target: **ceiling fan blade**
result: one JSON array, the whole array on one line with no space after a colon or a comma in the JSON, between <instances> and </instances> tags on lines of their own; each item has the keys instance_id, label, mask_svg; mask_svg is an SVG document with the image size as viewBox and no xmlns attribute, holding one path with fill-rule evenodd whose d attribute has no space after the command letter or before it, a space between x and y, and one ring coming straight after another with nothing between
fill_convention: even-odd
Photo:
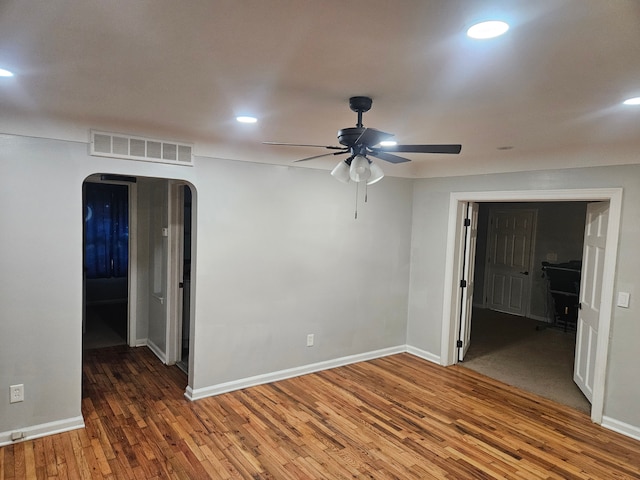
<instances>
[{"instance_id":1,"label":"ceiling fan blade","mask_svg":"<svg viewBox=\"0 0 640 480\"><path fill-rule=\"evenodd\" d=\"M373 146L378 144L383 141L388 139L394 136L393 134L384 132L373 128L366 128L360 135L354 145L358 145Z\"/></svg>"},{"instance_id":2,"label":"ceiling fan blade","mask_svg":"<svg viewBox=\"0 0 640 480\"><path fill-rule=\"evenodd\" d=\"M343 154L344 153L348 153L348 150L344 150L338 152L326 153L309 157L297 160L294 161L294 163L306 161L310 160L327 156Z\"/></svg>"},{"instance_id":3,"label":"ceiling fan blade","mask_svg":"<svg viewBox=\"0 0 640 480\"><path fill-rule=\"evenodd\" d=\"M409 162L412 160L387 153L376 149L368 151L370 155L385 161L396 164L399 163Z\"/></svg>"},{"instance_id":4,"label":"ceiling fan blade","mask_svg":"<svg viewBox=\"0 0 640 480\"><path fill-rule=\"evenodd\" d=\"M331 146L320 145L308 144L296 144L292 143L272 142L261 142L266 145L286 146L309 147L313 147L329 149L338 150L345 150L345 147Z\"/></svg>"},{"instance_id":5,"label":"ceiling fan blade","mask_svg":"<svg viewBox=\"0 0 640 480\"><path fill-rule=\"evenodd\" d=\"M462 146L458 144L442 144L438 145L398 145L382 147L380 149L381 151L390 152L419 153L428 153L451 154L459 154Z\"/></svg>"}]
</instances>

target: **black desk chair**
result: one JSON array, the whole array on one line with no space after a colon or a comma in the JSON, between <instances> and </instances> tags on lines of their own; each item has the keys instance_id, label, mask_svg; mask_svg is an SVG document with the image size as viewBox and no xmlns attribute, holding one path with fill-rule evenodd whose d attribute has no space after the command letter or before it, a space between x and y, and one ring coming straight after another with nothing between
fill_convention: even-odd
<instances>
[{"instance_id":1,"label":"black desk chair","mask_svg":"<svg viewBox=\"0 0 640 480\"><path fill-rule=\"evenodd\" d=\"M581 277L581 261L573 261L567 263L557 264L553 264L546 262L542 262L543 275L547 278L548 293L552 299L554 307L554 325L563 328L565 332L569 330L575 330L577 323L579 304L579 293Z\"/></svg>"}]
</instances>

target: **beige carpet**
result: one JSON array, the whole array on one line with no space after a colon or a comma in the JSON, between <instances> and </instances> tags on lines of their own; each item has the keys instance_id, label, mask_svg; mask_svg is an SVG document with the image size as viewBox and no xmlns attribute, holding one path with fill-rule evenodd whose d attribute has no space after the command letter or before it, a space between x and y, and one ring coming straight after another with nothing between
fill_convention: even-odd
<instances>
[{"instance_id":1,"label":"beige carpet","mask_svg":"<svg viewBox=\"0 0 640 480\"><path fill-rule=\"evenodd\" d=\"M471 323L472 329L470 346L464 361L460 365L506 383L566 405L586 413L590 413L591 405L573 381L573 369L575 345L575 332L566 332L552 328L545 328L548 324L525 318L481 309L474 309Z\"/></svg>"}]
</instances>

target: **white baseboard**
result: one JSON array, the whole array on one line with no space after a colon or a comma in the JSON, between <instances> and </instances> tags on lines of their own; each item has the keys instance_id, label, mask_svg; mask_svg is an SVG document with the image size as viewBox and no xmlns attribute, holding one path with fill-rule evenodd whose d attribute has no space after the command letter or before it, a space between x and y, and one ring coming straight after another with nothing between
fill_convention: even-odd
<instances>
[{"instance_id":1,"label":"white baseboard","mask_svg":"<svg viewBox=\"0 0 640 480\"><path fill-rule=\"evenodd\" d=\"M148 346L148 339L144 338L145 339L136 339L134 344L130 346L135 347L139 347Z\"/></svg>"},{"instance_id":2,"label":"white baseboard","mask_svg":"<svg viewBox=\"0 0 640 480\"><path fill-rule=\"evenodd\" d=\"M26 440L30 440L41 437L82 428L85 426L82 416L31 426L24 428L16 428L15 430L6 432L0 432L0 447L8 445ZM13 441L11 436L17 433L22 434L20 439Z\"/></svg>"},{"instance_id":3,"label":"white baseboard","mask_svg":"<svg viewBox=\"0 0 640 480\"><path fill-rule=\"evenodd\" d=\"M622 434L640 441L640 427L631 425L612 418L611 417L603 416L601 425L606 428Z\"/></svg>"},{"instance_id":4,"label":"white baseboard","mask_svg":"<svg viewBox=\"0 0 640 480\"><path fill-rule=\"evenodd\" d=\"M246 378L194 390L187 386L185 397L192 401L232 391L329 369L400 353L408 353L436 364L440 365L440 357L429 352L407 345L402 345L356 355L349 356L299 367ZM82 416L71 418L23 428L18 428L12 431L0 432L0 448L14 443L82 428L85 426ZM608 429L640 441L640 427L628 424L604 415L601 425ZM138 346L148 346L164 364L164 353L151 341L146 341ZM12 441L12 435L17 432L21 433L21 439Z\"/></svg>"},{"instance_id":5,"label":"white baseboard","mask_svg":"<svg viewBox=\"0 0 640 480\"><path fill-rule=\"evenodd\" d=\"M403 353L407 351L406 346L403 345L350 356L343 357L336 359L260 375L245 378L211 386L197 389L187 388L185 392L185 397L190 400L196 400L254 386L286 379L333 368L359 362L371 360L394 354Z\"/></svg>"},{"instance_id":6,"label":"white baseboard","mask_svg":"<svg viewBox=\"0 0 640 480\"><path fill-rule=\"evenodd\" d=\"M162 363L166 365L167 363L166 359L166 355L152 340L148 339L146 341L146 346L160 359Z\"/></svg>"},{"instance_id":7,"label":"white baseboard","mask_svg":"<svg viewBox=\"0 0 640 480\"><path fill-rule=\"evenodd\" d=\"M437 355L431 353L411 346L406 346L406 352L418 357L436 364L441 365L441 357Z\"/></svg>"}]
</instances>

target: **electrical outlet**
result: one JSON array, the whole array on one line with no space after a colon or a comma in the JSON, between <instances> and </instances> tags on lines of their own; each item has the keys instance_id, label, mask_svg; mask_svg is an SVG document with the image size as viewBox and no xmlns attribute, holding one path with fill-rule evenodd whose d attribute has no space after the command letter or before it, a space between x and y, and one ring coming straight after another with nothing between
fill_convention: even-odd
<instances>
[{"instance_id":1,"label":"electrical outlet","mask_svg":"<svg viewBox=\"0 0 640 480\"><path fill-rule=\"evenodd\" d=\"M10 386L10 403L15 403L24 401L24 385L22 384L17 384L19 385L14 385Z\"/></svg>"},{"instance_id":2,"label":"electrical outlet","mask_svg":"<svg viewBox=\"0 0 640 480\"><path fill-rule=\"evenodd\" d=\"M314 345L314 334L308 334L307 337L307 347L310 347Z\"/></svg>"}]
</instances>

